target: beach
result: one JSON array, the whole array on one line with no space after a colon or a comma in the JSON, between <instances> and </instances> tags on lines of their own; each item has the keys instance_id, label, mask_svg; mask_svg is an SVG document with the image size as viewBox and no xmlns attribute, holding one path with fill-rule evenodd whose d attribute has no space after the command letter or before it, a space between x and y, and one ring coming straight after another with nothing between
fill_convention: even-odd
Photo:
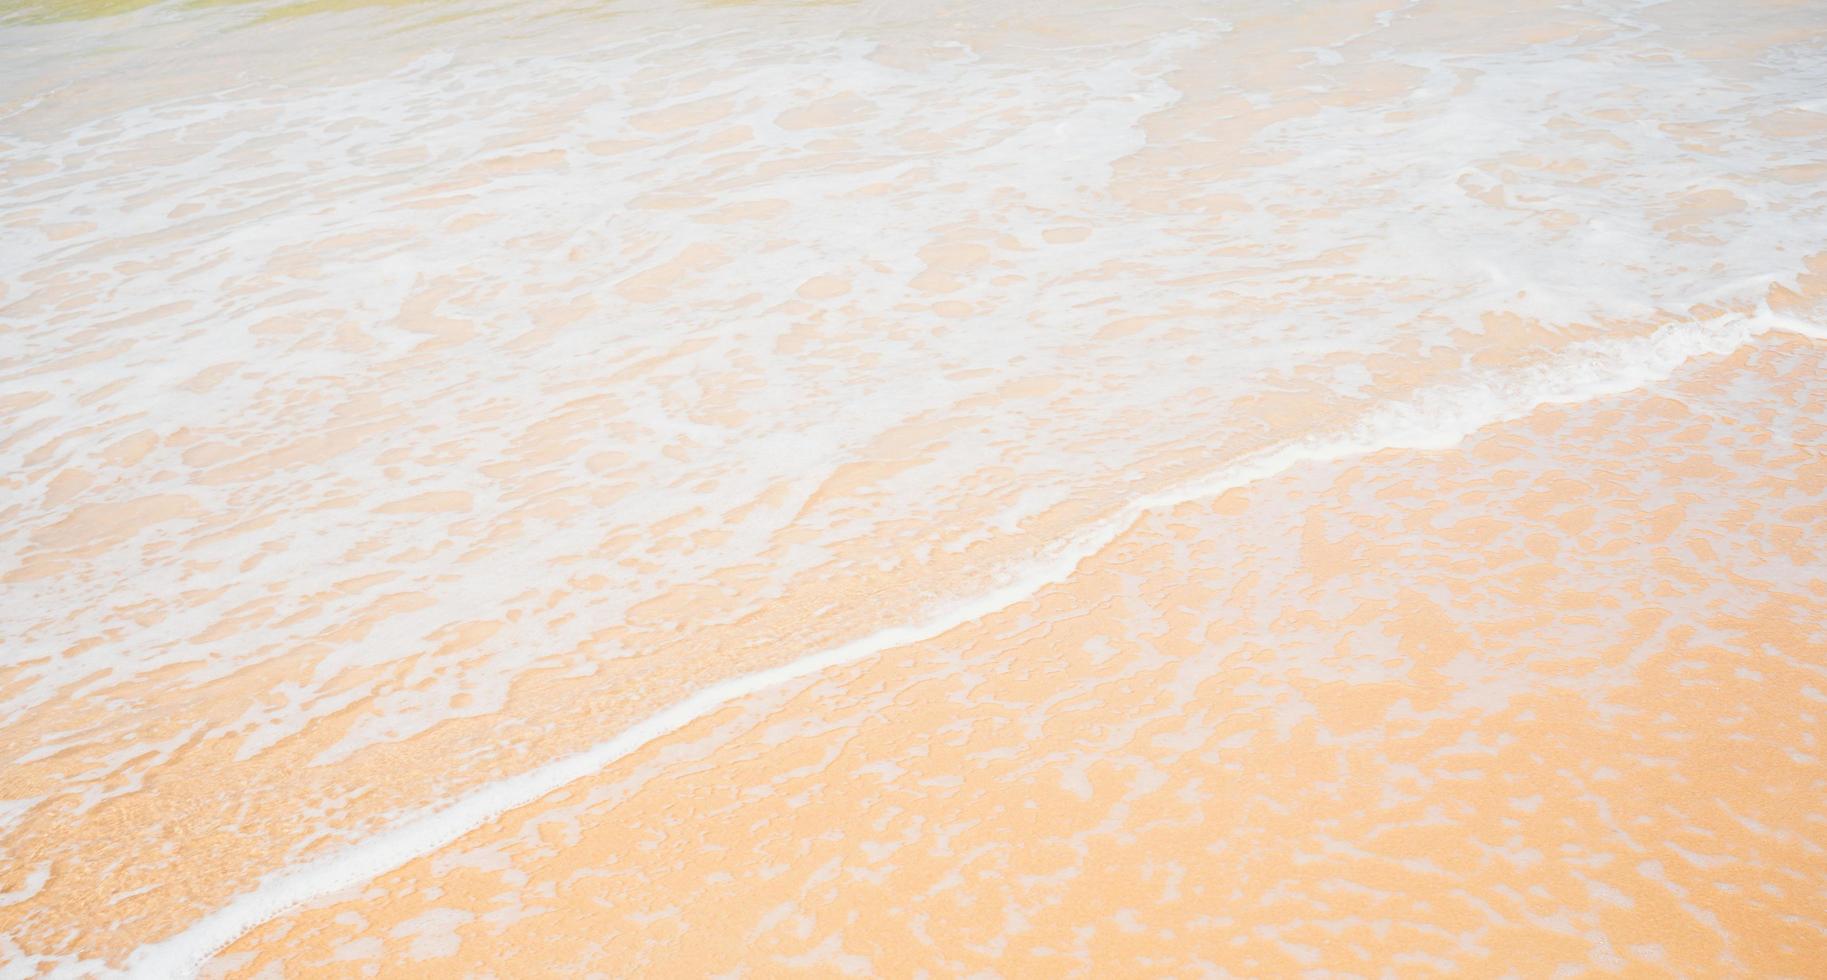
<instances>
[{"instance_id":1,"label":"beach","mask_svg":"<svg viewBox=\"0 0 1827 980\"><path fill-rule=\"evenodd\" d=\"M1805 3L1592 3L692 4L491 6L459 3L28 6L0 18L0 706L0 976L907 975L1673 974L1807 976L1827 949L1827 615L1827 15Z\"/></svg>"}]
</instances>

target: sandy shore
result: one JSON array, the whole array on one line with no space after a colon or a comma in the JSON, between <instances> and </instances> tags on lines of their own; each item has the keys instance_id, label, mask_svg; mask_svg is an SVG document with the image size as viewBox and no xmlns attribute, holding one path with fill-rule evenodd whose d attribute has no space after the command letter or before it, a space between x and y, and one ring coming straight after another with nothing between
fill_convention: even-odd
<instances>
[{"instance_id":1,"label":"sandy shore","mask_svg":"<svg viewBox=\"0 0 1827 980\"><path fill-rule=\"evenodd\" d=\"M482 5L137 3L40 5L0 27L0 976L187 975L225 943L214 973L713 972L1285 973L1300 968L1545 972L1557 964L1751 974L1806 972L1823 905L1816 705L1823 576L1819 340L1827 320L1827 24L1804 3L1406 2L1036 3Z\"/></svg>"}]
</instances>

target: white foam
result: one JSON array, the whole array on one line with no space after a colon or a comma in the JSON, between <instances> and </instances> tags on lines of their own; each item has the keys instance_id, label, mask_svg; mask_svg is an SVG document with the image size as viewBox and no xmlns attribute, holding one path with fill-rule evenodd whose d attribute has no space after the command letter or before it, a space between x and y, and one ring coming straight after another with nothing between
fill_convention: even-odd
<instances>
[{"instance_id":1,"label":"white foam","mask_svg":"<svg viewBox=\"0 0 1827 980\"><path fill-rule=\"evenodd\" d=\"M1816 190L1750 179L1794 152L1784 143L1739 138L1698 159L1653 126L1614 127L1601 141L1553 124L1567 106L1641 111L1687 125L1735 125L1747 107L1786 105L1825 76L1812 60L1776 78L1725 85L1713 67L1673 58L1652 93L1636 90L1642 67L1594 42L1601 58L1525 49L1479 56L1411 49L1392 41L1392 57L1427 74L1414 89L1375 105L1295 115L1252 144L1287 160L1182 178L1173 170L1184 143L1151 146L1144 124L1187 98L1175 71L1220 55L1245 58L1254 50L1203 8L1173 12L1162 33L1019 56L973 37L965 56L890 69L874 58L881 43L933 27L912 7L903 21L858 23L831 13L706 12L704 26L643 25L638 45L604 26L559 20L575 33L502 50L477 46L468 26L409 31L393 41L351 37L365 21L272 27L297 32L297 50L338 50L335 67L284 61L230 85L202 70L198 92L94 109L71 95L73 119L28 100L7 119L20 135L9 156L59 162L57 172L0 190L6 211L38 217L0 230L13 287L5 302L51 293L52 276L100 284L27 319L19 347L34 356L101 355L130 331L139 343L79 368L0 379L0 395L29 390L53 397L16 413L20 437L0 464L25 476L0 502L18 508L0 555L20 560L32 530L68 517L46 487L65 468L103 470L105 438L134 425L234 441L301 441L337 424L332 407L360 393L395 403L403 421L384 430L405 460L375 450L284 468L256 487L200 486L179 448L160 447L137 475L81 499L124 499L141 492L192 494L200 512L272 519L246 532L189 545L208 519L190 518L83 562L80 573L18 584L21 611L7 618L23 650L41 660L0 702L0 719L18 720L86 677L113 684L176 663L205 663L190 684L296 649L355 615L370 596L322 597L333 582L375 573L433 603L337 647L303 691L254 706L229 729L251 756L369 693L335 688L350 666L373 666L425 651L426 636L470 614L511 621L462 668L417 669L401 689L375 698L322 762L498 706L530 661L554 664L640 602L766 554L782 528L813 534L769 558L783 582L894 522L924 522L935 546L957 550L1148 459L1253 423L1234 407L1291 379L1332 385L1344 401L1369 381L1372 356L1469 344L1463 333L1490 309L1530 316L1550 326L1741 298L1794 272ZM793 522L821 480L905 422L944 417L1010 379L1058 378L1059 394L1021 408L965 417L930 462L894 477L891 495L864 514L858 507ZM593 447L626 457L605 473L585 468L589 452L506 478L483 473L523 434L586 392L614 394ZM484 528L516 518L524 481L638 485L642 491L539 525L482 564L459 564ZM672 256L684 242L713 241L742 260L705 272L678 298L630 304L613 292L617 280ZM401 310L428 282L487 282L439 309L483 335L435 359L410 358L422 335L398 328ZM1701 184L1733 188L1755 208L1721 220L1718 244L1672 240L1654 226L1670 200ZM405 209L401 198L498 154L556 152L563 160L538 176L491 178L469 201ZM911 298L925 247L960 225L980 225L991 272L961 277L956 290ZM813 314L793 313L794 288L812 272L849 276L846 299L825 305L820 339L796 356L776 352ZM543 346L510 347L547 302L597 300L602 310ZM729 116L658 137L630 124L631 110L665 111L712 99L731 104ZM1159 179L1172 194L1149 210L1122 206L1117 194L1136 153L1163 150ZM825 129L794 130L782 112L843 93L855 94L874 114ZM997 512L952 520L973 473L1006 467L1017 486ZM459 515L373 516L372 510L423 489L469 492L475 509ZM44 71L79 72L80 31L20 34ZM547 607L512 600L561 568L613 584ZM746 422L713 425L691 416L711 377L735 379ZM781 481L792 501L753 510L718 548L685 548L692 533L726 531L728 515ZM148 44L207 33L234 15L175 12L151 25ZM268 619L232 646L198 639L234 610L277 602ZM722 204L778 199L786 217L719 227L696 220ZM1615 170L1601 188L1554 171L1506 172L1523 153ZM197 54L200 64L278 45L293 34L226 33ZM181 593L214 596L149 626L113 612ZM617 369L687 344L705 348L638 383L612 383ZM754 165L695 147L725 128L748 127ZM667 541L637 538L613 556L588 545L672 520L685 529ZM1225 193L1252 205L1214 219L1180 209L1182 198ZM1133 314L1160 320L1132 342L1100 341L1104 324ZM355 354L325 338L346 321L368 332L374 348ZM972 309L956 324L906 306L943 297ZM208 393L182 387L203 366L235 368ZM673 210L637 206L656 191L705 196ZM298 339L252 331L271 316L297 316ZM482 229L451 234L450 221L477 210L499 213ZM556 101L576 107L551 131L527 132ZM1052 224L1096 229L1064 246L1042 239ZM824 140L851 141L841 166L816 162ZM1588 219L1562 228L1538 224L1554 206ZM80 731L45 746L46 753L116 733ZM274 273L290 256L318 251L304 273ZM115 332L78 329L137 313L145 318ZM1502 190L1519 203L1490 207L1467 192ZM97 226L66 239L35 230L89 222ZM563 247L520 244L559 230ZM603 138L628 143L613 154L589 148ZM1267 107L1289 93L1245 91ZM403 164L389 155L416 148L426 159Z\"/></svg>"},{"instance_id":2,"label":"white foam","mask_svg":"<svg viewBox=\"0 0 1827 980\"><path fill-rule=\"evenodd\" d=\"M1827 340L1827 326L1815 323L1791 316L1774 312L1765 307L1759 314L1761 320L1769 324L1771 329L1776 329L1817 340Z\"/></svg>"}]
</instances>

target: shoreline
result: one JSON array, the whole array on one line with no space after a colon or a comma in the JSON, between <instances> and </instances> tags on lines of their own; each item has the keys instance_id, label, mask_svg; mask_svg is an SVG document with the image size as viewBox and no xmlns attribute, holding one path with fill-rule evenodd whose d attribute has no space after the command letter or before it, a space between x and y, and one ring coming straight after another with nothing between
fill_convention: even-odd
<instances>
[{"instance_id":1,"label":"shoreline","mask_svg":"<svg viewBox=\"0 0 1827 980\"><path fill-rule=\"evenodd\" d=\"M1664 379L1696 358L1728 356L1773 330L1821 341L1824 334L1789 318L1766 313L1759 326L1724 349L1712 349L1719 337L1697 338L1699 346L1665 364L1632 365L1633 371L1579 391L1544 394L1531 401L1504 407L1455 431L1431 424L1411 431L1412 445L1395 436L1385 443L1348 448L1285 449L1260 462L1244 461L1227 469L1243 472L1135 503L1117 519L1095 528L1021 580L920 625L887 629L838 647L769 669L715 683L585 751L486 785L456 802L392 828L312 865L291 869L177 935L137 951L124 969L129 976L190 976L219 951L263 923L311 901L364 882L449 845L475 829L601 771L605 766L746 696L812 674L926 640L983 618L1071 577L1081 562L1098 554L1147 516L1273 478L1302 465L1331 462L1396 450L1445 450L1481 429L1523 418L1541 407L1618 397Z\"/></svg>"}]
</instances>

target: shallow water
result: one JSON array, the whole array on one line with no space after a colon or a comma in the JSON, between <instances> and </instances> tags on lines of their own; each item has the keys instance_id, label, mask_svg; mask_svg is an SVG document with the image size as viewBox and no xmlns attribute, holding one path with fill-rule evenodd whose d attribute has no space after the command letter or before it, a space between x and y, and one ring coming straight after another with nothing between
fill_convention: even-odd
<instances>
[{"instance_id":1,"label":"shallow water","mask_svg":"<svg viewBox=\"0 0 1827 980\"><path fill-rule=\"evenodd\" d=\"M1328 650L1327 678L1366 732L1351 749L1243 756L1265 800L1287 809L1327 766L1355 790L1399 793L1402 734L1373 724L1393 682L1470 700L1426 719L1436 735L1616 747L1611 698L1675 683L1595 671L1638 620L1619 605L1586 610L1559 633L1548 594L1448 602L1448 591L1493 588L1492 542L1507 534L1584 596L1640 589L1642 609L1703 622L1721 603L1802 647L1697 632L1718 654L1820 665L1807 614L1821 598L1819 484L1792 460L1818 451L1806 378L1827 295L1827 17L1805 4L1481 4L1090 4L402 5L272 17L287 7L155 5L100 19L11 19L0 34L0 390L6 658L0 666L0 904L7 969L178 971L292 906L363 888L358 924L408 916L410 889L367 882L475 852L529 882L620 861L675 930L725 901L633 865L629 807L683 808L687 787L627 753L700 752L710 786L764 812L817 739L761 763L692 720L727 702L740 720L780 710L782 733L849 705L903 741L923 730L826 685L887 670L881 690L1059 655L1057 691L1103 682L1095 667L995 624L1055 595L1053 616L1110 619L1136 698L1185 698L1160 670L1236 680L1200 697L1255 698L1233 662L1249 616L1278 678ZM1400 545L1446 564L1410 589L1439 610L1375 621L1388 581L1174 598L1170 580L1321 577L1328 549L1294 548L1293 521L1394 529L1453 492L1465 537ZM1699 443L1724 475L1695 489L1643 491L1568 524L1550 510L1485 514L1520 477L1459 442L1521 439L1526 480L1613 488L1607 460L1652 475ZM598 849L563 848L539 869L465 834L507 809L533 827L553 790L629 785ZM1539 731L1502 708L1544 650L1566 659L1595 718L1571 735ZM1752 909L1727 916L1671 884L1716 921L1717 949L1646 937L1674 967L1786 970ZM316 924L279 943L280 918L223 961L297 967L347 953L411 971L406 953ZM1651 522L1672 505L1709 555L1578 562L1590 521ZM1217 545L1151 544L1116 581L1087 584L1090 570L1234 489L1281 508L1207 530ZM1236 821L1326 865L1345 844L1381 861L1381 829L1346 795L1297 804L1358 821L1343 830ZM1581 926L1565 962L1632 956L1567 890L1548 885L1518 945ZM1756 825L1812 854L1819 817L1800 810L1812 747L1785 743L1803 769L1762 789L1791 808ZM958 973L965 950L1014 942L922 928L889 962ZM1540 418L1613 410L1634 425L1613 444L1567 448ZM707 860L744 819L708 803L667 836ZM963 797L915 782L925 820L989 820L994 786ZM1071 945L1074 912L1046 947L1086 969L1146 968L1138 953ZM1227 624L1163 650L1141 641L1184 606ZM952 876L945 888L1027 922L1039 901ZM911 912L879 895L819 898L894 920L858 929L884 944ZM1376 468L1386 488L1336 500L1311 488L1352 465ZM1473 907L1519 882L1465 868L1444 871ZM1735 735L1678 713L1657 728L1719 752ZM841 805L808 803L791 840L841 835ZM1683 441L1636 417L1668 402L1704 418ZM1215 791L1176 756L1148 763L1192 797ZM1109 858L1127 881L1162 857L1165 839ZM938 712L988 723L999 703L957 694ZM1566 860L1523 828L1514 849L1564 871ZM576 953L614 973L636 952L606 945ZM1422 641L1428 673L1379 657ZM1083 771L1069 780L1106 820L1104 793ZM1784 686L1768 717L1812 719ZM1293 922L1252 902L1252 936ZM1058 705L1032 693L1021 724L1039 727ZM955 758L931 780L991 780ZM1186 832L1210 844L1232 832L1203 817ZM1418 880L1388 888L1408 902L1445 886ZM1283 969L1213 954L1222 970ZM1444 490L1420 473L1464 466ZM565 948L527 933L507 949Z\"/></svg>"}]
</instances>

